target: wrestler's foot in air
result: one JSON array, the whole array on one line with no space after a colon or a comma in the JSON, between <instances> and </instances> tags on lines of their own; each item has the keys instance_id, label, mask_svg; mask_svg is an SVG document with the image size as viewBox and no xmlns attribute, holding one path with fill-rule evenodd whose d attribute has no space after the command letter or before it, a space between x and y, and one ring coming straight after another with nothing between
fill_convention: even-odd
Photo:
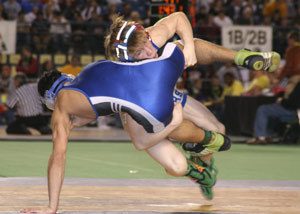
<instances>
[{"instance_id":1,"label":"wrestler's foot in air","mask_svg":"<svg viewBox=\"0 0 300 214\"><path fill-rule=\"evenodd\" d=\"M184 143L182 147L183 147L184 150L190 152L191 155L197 153L197 155L205 155L220 151L225 151L230 149L231 145L231 140L226 136L222 134L215 132L211 131L211 136L207 143Z\"/></svg>"},{"instance_id":2,"label":"wrestler's foot in air","mask_svg":"<svg viewBox=\"0 0 300 214\"><path fill-rule=\"evenodd\" d=\"M211 163L209 166L200 159L199 156L191 156L190 160L188 164L189 167L187 175L185 175L189 177L197 183L200 184L200 189L204 197L209 200L212 200L214 195L213 192L213 186L215 185L216 181L217 174L218 172L214 164L214 160L212 158Z\"/></svg>"},{"instance_id":3,"label":"wrestler's foot in air","mask_svg":"<svg viewBox=\"0 0 300 214\"><path fill-rule=\"evenodd\" d=\"M281 57L280 56L277 52L255 52L245 49L241 49L243 50L238 51L236 55L234 60L236 64L252 70L262 70L270 72L273 72L277 70L279 66Z\"/></svg>"}]
</instances>

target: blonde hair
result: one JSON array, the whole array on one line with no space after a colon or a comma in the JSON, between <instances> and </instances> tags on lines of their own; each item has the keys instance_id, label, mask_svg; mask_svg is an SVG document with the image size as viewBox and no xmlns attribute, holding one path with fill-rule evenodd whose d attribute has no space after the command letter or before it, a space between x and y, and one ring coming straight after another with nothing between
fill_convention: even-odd
<instances>
[{"instance_id":1,"label":"blonde hair","mask_svg":"<svg viewBox=\"0 0 300 214\"><path fill-rule=\"evenodd\" d=\"M117 57L116 49L115 44L117 40L117 36L125 21L122 16L121 16L116 15L112 18L113 22L105 39L104 48L105 46L105 54L107 59L112 60L119 60ZM138 48L143 46L145 42L145 38L147 38L147 33L143 30L135 30L129 38L127 44L127 50L128 54L134 54L137 49ZM123 41L127 32L131 27L132 26L138 24L132 21L128 21L127 25L125 27L120 36L120 40ZM123 55L122 58L124 57Z\"/></svg>"}]
</instances>

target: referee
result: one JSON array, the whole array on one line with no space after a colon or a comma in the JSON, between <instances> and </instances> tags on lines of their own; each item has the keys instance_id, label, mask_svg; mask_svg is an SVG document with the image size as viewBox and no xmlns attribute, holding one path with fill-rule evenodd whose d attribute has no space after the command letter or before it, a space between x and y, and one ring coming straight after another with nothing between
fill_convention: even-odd
<instances>
[{"instance_id":1,"label":"referee","mask_svg":"<svg viewBox=\"0 0 300 214\"><path fill-rule=\"evenodd\" d=\"M15 118L16 118L13 122L9 124L6 130L7 134L22 134L31 135L29 127L33 128L37 130L42 134L51 134L51 130L48 124L48 120L43 115L43 106L39 95L37 89L37 83L27 83L27 79L24 74L20 73L14 77L14 82L16 90L10 97L9 95L6 105L15 111Z\"/></svg>"}]
</instances>

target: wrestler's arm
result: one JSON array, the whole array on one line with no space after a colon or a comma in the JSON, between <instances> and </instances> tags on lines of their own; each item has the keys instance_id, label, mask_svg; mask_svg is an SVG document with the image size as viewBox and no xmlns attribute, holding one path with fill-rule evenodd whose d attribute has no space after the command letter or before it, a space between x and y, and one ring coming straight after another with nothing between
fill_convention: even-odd
<instances>
[{"instance_id":1,"label":"wrestler's arm","mask_svg":"<svg viewBox=\"0 0 300 214\"><path fill-rule=\"evenodd\" d=\"M20 211L23 213L42 213L53 214L57 211L59 203L59 199L60 193L64 178L65 166L66 153L69 134L72 127L69 115L62 108L61 104L56 104L55 109L53 113L51 122L53 133L52 138L53 136L53 149L49 159L48 166L48 189L49 203L48 207L36 208L27 208Z\"/></svg>"},{"instance_id":2,"label":"wrestler's arm","mask_svg":"<svg viewBox=\"0 0 300 214\"><path fill-rule=\"evenodd\" d=\"M188 19L184 13L180 12L176 12L160 20L154 25L146 29L150 35L150 36L153 41L158 47L162 47L166 42L176 34L180 37L183 42L184 46L183 52L185 57L186 63L188 66L196 64L197 61L195 53L195 48L194 44L193 33L191 25Z\"/></svg>"},{"instance_id":3,"label":"wrestler's arm","mask_svg":"<svg viewBox=\"0 0 300 214\"><path fill-rule=\"evenodd\" d=\"M182 111L182 107L181 104L177 103L174 107L173 113L173 117L171 123L164 128L165 129L160 132L156 133L147 133L141 125L140 125L127 114L126 115L122 114L122 120L124 127L125 130L129 135L136 149L140 150L144 150L149 148L157 144L164 139L166 139L169 134L174 130L181 124L183 115Z\"/></svg>"}]
</instances>

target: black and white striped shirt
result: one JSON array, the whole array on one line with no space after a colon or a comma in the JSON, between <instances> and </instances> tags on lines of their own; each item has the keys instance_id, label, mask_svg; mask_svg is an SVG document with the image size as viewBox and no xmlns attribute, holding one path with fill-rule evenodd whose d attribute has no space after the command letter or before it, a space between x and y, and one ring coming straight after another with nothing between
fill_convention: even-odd
<instances>
[{"instance_id":1,"label":"black and white striped shirt","mask_svg":"<svg viewBox=\"0 0 300 214\"><path fill-rule=\"evenodd\" d=\"M7 103L6 103L8 107L13 108L15 107L16 113L16 115L23 117L27 117L39 115L43 113L43 108L42 104L37 88L37 83L29 83L31 84L26 84L17 89L16 90L12 95L8 97Z\"/></svg>"}]
</instances>

